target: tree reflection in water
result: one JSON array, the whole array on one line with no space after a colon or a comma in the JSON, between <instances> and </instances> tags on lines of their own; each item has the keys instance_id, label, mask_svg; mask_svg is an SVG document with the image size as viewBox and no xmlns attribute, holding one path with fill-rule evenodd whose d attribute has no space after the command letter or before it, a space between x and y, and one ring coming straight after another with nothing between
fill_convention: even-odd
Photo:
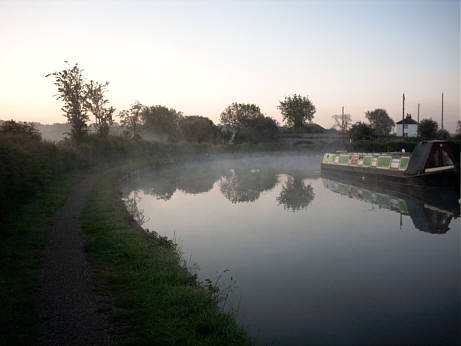
<instances>
[{"instance_id":1,"label":"tree reflection in water","mask_svg":"<svg viewBox=\"0 0 461 346\"><path fill-rule=\"evenodd\" d=\"M268 157L246 160L227 160L212 162L200 162L181 164L133 174L125 184L130 191L137 190L153 196L157 199L166 201L170 200L177 190L190 194L197 194L210 192L218 181L219 190L227 200L234 204L257 201L263 192L272 190L279 184L281 175L289 177L276 200L285 210L298 211L305 209L315 196L312 186L304 183L307 178L317 178L318 174L313 171L308 162L301 166L302 160L281 160Z\"/></svg>"},{"instance_id":2,"label":"tree reflection in water","mask_svg":"<svg viewBox=\"0 0 461 346\"><path fill-rule=\"evenodd\" d=\"M242 169L238 168L236 169L230 169L227 174L222 177L220 181L220 191L227 199L233 203L250 202L256 201L260 196L260 194L264 191L273 189L277 184L279 180L274 170L268 169L263 170L261 169Z\"/></svg>"},{"instance_id":3,"label":"tree reflection in water","mask_svg":"<svg viewBox=\"0 0 461 346\"><path fill-rule=\"evenodd\" d=\"M175 175L168 174L168 170L159 170L158 174L156 175L154 179L148 181L149 183L147 187L146 185L143 189L144 193L152 195L161 200L168 201L173 195L177 189L177 184Z\"/></svg>"},{"instance_id":4,"label":"tree reflection in water","mask_svg":"<svg viewBox=\"0 0 461 346\"><path fill-rule=\"evenodd\" d=\"M206 165L198 163L190 164L183 167L179 172L177 178L177 188L182 191L189 194L197 194L204 193L210 191L213 187L215 182L220 178L223 173L219 167L214 167L210 165Z\"/></svg>"},{"instance_id":5,"label":"tree reflection in water","mask_svg":"<svg viewBox=\"0 0 461 346\"><path fill-rule=\"evenodd\" d=\"M160 169L152 175L152 179L148 179L144 181L144 191L146 194L150 194L161 200L169 200L178 189L189 194L196 194L208 192L213 188L214 184L222 175L222 170L198 163L190 163L188 164L179 166Z\"/></svg>"},{"instance_id":6,"label":"tree reflection in water","mask_svg":"<svg viewBox=\"0 0 461 346\"><path fill-rule=\"evenodd\" d=\"M288 179L285 184L282 188L282 190L277 198L279 205L283 205L284 209L295 212L302 210L307 208L307 207L315 197L315 194L311 185L312 184L304 185L304 179L294 176L294 177L288 175Z\"/></svg>"}]
</instances>

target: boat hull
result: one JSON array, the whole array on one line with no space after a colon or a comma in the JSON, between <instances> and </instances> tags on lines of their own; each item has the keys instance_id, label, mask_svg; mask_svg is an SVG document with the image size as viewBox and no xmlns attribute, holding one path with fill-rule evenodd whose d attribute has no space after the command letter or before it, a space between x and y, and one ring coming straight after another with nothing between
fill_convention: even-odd
<instances>
[{"instance_id":1,"label":"boat hull","mask_svg":"<svg viewBox=\"0 0 461 346\"><path fill-rule=\"evenodd\" d=\"M334 177L346 177L353 180L371 184L389 184L395 187L426 188L444 188L458 190L460 189L460 173L454 170L441 171L432 173L425 173L417 175L406 175L404 171L394 171L374 169L358 167L345 166L326 164L322 164L322 174L328 174Z\"/></svg>"}]
</instances>

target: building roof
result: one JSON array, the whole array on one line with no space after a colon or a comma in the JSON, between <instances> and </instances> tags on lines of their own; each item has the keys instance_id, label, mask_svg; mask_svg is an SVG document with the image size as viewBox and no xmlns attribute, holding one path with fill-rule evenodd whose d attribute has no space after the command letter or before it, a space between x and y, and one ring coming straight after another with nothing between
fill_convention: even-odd
<instances>
[{"instance_id":1,"label":"building roof","mask_svg":"<svg viewBox=\"0 0 461 346\"><path fill-rule=\"evenodd\" d=\"M405 119L401 120L395 124L412 124L419 125L419 123L413 119L412 119L410 114L408 114Z\"/></svg>"}]
</instances>

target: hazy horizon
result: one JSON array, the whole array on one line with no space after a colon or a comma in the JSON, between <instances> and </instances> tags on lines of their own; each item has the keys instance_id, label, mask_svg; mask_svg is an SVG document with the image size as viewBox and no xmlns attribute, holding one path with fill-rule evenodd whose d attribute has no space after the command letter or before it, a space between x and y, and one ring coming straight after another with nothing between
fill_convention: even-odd
<instances>
[{"instance_id":1,"label":"hazy horizon","mask_svg":"<svg viewBox=\"0 0 461 346\"><path fill-rule=\"evenodd\" d=\"M282 117L276 105L287 95L296 93L308 96L317 109L313 121L327 128L333 125L332 114L340 114L342 105L355 122L364 120L366 111L384 107L395 122L402 118L402 92L406 97L406 112L417 118L417 103L421 104L420 119L431 118L441 124L441 93L444 93L444 127L453 133L460 116L460 2L455 0L435 1L424 0L390 1L234 1L224 2L102 1L95 3L84 1L55 2L0 1L0 29L2 53L0 57L0 119L39 122L46 124L65 122L60 103L53 96L57 92L52 80L44 75L65 68L64 60L81 65L87 80L110 81L108 96L111 104L119 110L125 109L136 100L146 105L160 104L177 109L187 115L203 115L218 123L220 113L233 102L255 103L267 115L282 123Z\"/></svg>"}]
</instances>

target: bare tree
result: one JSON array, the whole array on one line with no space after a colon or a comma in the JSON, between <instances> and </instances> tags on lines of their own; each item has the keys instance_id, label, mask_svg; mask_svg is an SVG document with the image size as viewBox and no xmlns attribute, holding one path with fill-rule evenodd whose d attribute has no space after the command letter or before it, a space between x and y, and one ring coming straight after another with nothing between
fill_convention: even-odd
<instances>
[{"instance_id":1,"label":"bare tree","mask_svg":"<svg viewBox=\"0 0 461 346\"><path fill-rule=\"evenodd\" d=\"M331 117L334 119L335 123L333 126L333 128L337 129L343 132L345 132L351 127L352 123L351 115L349 114L343 114L345 115L339 114L335 114Z\"/></svg>"}]
</instances>

